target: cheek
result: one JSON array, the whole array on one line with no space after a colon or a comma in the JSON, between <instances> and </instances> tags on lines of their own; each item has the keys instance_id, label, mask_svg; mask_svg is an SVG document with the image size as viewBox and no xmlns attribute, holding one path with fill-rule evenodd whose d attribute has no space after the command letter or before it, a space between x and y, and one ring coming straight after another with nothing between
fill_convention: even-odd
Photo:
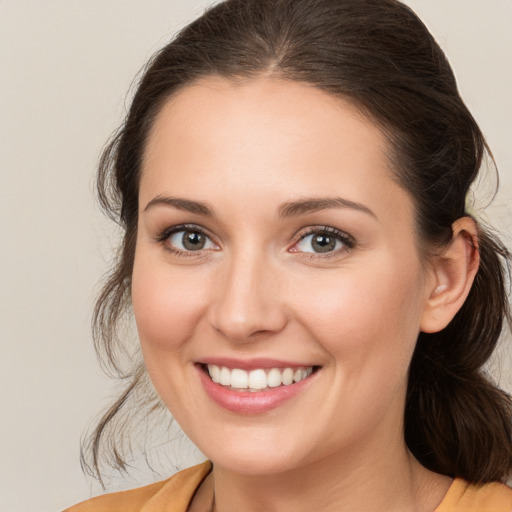
<instances>
[{"instance_id":1,"label":"cheek","mask_svg":"<svg viewBox=\"0 0 512 512\"><path fill-rule=\"evenodd\" d=\"M172 268L164 263L151 260L151 254L146 259L140 254L136 256L132 278L132 303L144 362L152 382L158 394L180 425L186 425L186 417L182 413L194 406L189 403L190 391L185 384L193 368L192 364L194 345L190 343L204 309L208 286L198 286L199 282L177 272L172 272Z\"/></svg>"},{"instance_id":2,"label":"cheek","mask_svg":"<svg viewBox=\"0 0 512 512\"><path fill-rule=\"evenodd\" d=\"M198 286L198 276L191 277L186 273L172 272L171 268L157 264L153 265L142 257L135 260L132 282L132 298L133 308L142 349L146 359L150 352L166 352L178 350L184 342L191 337L200 317L206 306L208 293L207 281L203 286Z\"/></svg>"},{"instance_id":3,"label":"cheek","mask_svg":"<svg viewBox=\"0 0 512 512\"><path fill-rule=\"evenodd\" d=\"M414 262L405 262L401 265L393 265L383 257L378 259L379 263L373 266L365 264L363 272L353 268L342 269L316 280L315 286L308 288L307 292L296 290L292 295L295 301L295 309L301 312L299 316L310 331L328 353L348 368L358 369L370 362L381 367L398 365L406 370L418 335L422 308L422 269Z\"/></svg>"}]
</instances>

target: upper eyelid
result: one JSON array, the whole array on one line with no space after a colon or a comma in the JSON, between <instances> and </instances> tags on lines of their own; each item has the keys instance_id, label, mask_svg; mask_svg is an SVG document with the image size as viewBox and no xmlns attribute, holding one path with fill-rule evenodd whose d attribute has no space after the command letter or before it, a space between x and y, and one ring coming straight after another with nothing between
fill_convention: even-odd
<instances>
[{"instance_id":1,"label":"upper eyelid","mask_svg":"<svg viewBox=\"0 0 512 512\"><path fill-rule=\"evenodd\" d=\"M307 236L315 233L324 232L331 234L336 235L343 239L348 240L355 244L355 238L350 234L343 230L329 226L324 226L318 225L304 228L298 231L294 236L294 241L296 242L301 240Z\"/></svg>"},{"instance_id":2,"label":"upper eyelid","mask_svg":"<svg viewBox=\"0 0 512 512\"><path fill-rule=\"evenodd\" d=\"M211 234L209 230L199 225L195 224L180 224L178 225L170 226L165 228L161 230L157 233L157 237L160 241L166 239L172 235L181 231L196 231L202 233L213 241L215 241L215 236Z\"/></svg>"},{"instance_id":3,"label":"upper eyelid","mask_svg":"<svg viewBox=\"0 0 512 512\"><path fill-rule=\"evenodd\" d=\"M348 243L349 248L353 248L356 244L356 241L354 237L345 231L332 226L322 225L314 225L301 228L292 236L292 246L295 245L303 239L311 234L325 232L339 237L343 242ZM221 245L217 236L213 234L209 230L198 224L192 223L185 223L167 227L159 231L156 237L157 241L162 242L166 240L172 235L181 231L197 231L203 234L211 240L216 245Z\"/></svg>"},{"instance_id":4,"label":"upper eyelid","mask_svg":"<svg viewBox=\"0 0 512 512\"><path fill-rule=\"evenodd\" d=\"M194 224L180 224L178 225L170 226L158 232L155 237L155 241L167 251L177 256L184 256L197 258L205 256L205 251L218 250L215 248L203 248L195 251L189 250L184 250L176 247L170 243L170 238L177 233L189 231L198 232L207 237L212 244L216 247L219 245L204 227Z\"/></svg>"},{"instance_id":5,"label":"upper eyelid","mask_svg":"<svg viewBox=\"0 0 512 512\"><path fill-rule=\"evenodd\" d=\"M324 231L341 235L349 238L353 238L353 236L341 229L325 225L312 225L310 226L303 227L296 231L292 238L293 239L299 239L302 237L312 233ZM175 225L169 226L159 231L159 233L163 235L167 233L171 234L176 232L190 230L197 230L209 236L215 237L215 235L211 234L210 230L198 224L192 223L184 223Z\"/></svg>"}]
</instances>

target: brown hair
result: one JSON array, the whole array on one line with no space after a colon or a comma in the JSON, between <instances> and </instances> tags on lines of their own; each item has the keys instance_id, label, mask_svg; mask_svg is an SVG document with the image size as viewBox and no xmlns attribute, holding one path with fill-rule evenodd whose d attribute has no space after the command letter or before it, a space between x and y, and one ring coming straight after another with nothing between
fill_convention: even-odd
<instances>
[{"instance_id":1,"label":"brown hair","mask_svg":"<svg viewBox=\"0 0 512 512\"><path fill-rule=\"evenodd\" d=\"M264 74L307 83L351 102L381 126L389 141L397 179L415 200L418 231L423 248L438 248L452 239L452 222L465 215L465 198L487 152L492 159L481 131L459 95L454 75L444 54L419 18L407 7L395 0L228 0L213 7L179 33L175 39L156 54L145 70L124 123L102 154L98 177L99 200L107 213L123 227L124 237L117 261L105 284L95 307L94 326L95 346L107 365L126 382L126 389L104 416L84 447L90 458L84 465L98 474L101 454L119 469L126 467L121 453L122 433L115 430L121 424L124 430L131 417L130 400L136 399L139 410L157 410L160 404L148 385L141 359L128 357L128 366L122 364L118 356L124 345L116 334L120 321L130 304L130 288L137 229L140 166L148 133L157 113L169 97L196 80L213 75L235 80ZM506 271L509 253L499 240L479 226L479 245L481 264L467 301L447 328L435 334L420 334L411 364L405 415L405 439L410 450L423 465L436 472L478 483L504 479L512 469L512 413L510 397L493 384L482 367L496 347L504 322L511 319L506 290Z\"/></svg>"}]
</instances>

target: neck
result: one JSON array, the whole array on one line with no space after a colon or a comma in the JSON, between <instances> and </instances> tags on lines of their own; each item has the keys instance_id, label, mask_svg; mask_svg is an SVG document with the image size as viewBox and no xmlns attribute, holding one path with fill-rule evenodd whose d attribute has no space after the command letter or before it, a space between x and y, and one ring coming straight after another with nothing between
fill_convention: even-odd
<instances>
[{"instance_id":1,"label":"neck","mask_svg":"<svg viewBox=\"0 0 512 512\"><path fill-rule=\"evenodd\" d=\"M215 498L214 512L230 512L242 510L246 512L308 512L313 508L323 512L433 512L448 490L451 482L450 478L430 472L422 466L407 449L404 438L402 418L404 397L395 404L396 411L391 406L375 429L360 432L358 437L352 437L351 442L334 452L323 454L315 452L310 460L299 460L292 464L292 469L274 472L250 473L230 469L215 461L213 470L201 494L207 498L199 512L208 511L213 493Z\"/></svg>"},{"instance_id":2,"label":"neck","mask_svg":"<svg viewBox=\"0 0 512 512\"><path fill-rule=\"evenodd\" d=\"M370 444L363 453L359 447L353 446L341 453L334 453L314 463L302 465L298 469L271 475L243 475L215 465L210 482L215 498L215 512L228 512L239 510L246 512L257 512L263 510L270 512L309 512L314 504L314 508L323 512L351 512L355 510L367 512L388 512L433 511L442 499L450 484L450 479L430 472L421 466L408 451L401 435L399 443L389 443L378 450Z\"/></svg>"}]
</instances>

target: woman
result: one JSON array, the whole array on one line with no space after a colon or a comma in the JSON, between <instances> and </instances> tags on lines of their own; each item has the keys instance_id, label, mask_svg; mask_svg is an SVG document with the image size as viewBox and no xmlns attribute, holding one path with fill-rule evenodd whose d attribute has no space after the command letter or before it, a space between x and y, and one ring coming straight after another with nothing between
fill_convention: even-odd
<instances>
[{"instance_id":1,"label":"woman","mask_svg":"<svg viewBox=\"0 0 512 512\"><path fill-rule=\"evenodd\" d=\"M99 454L112 439L111 427L133 397L149 411L159 407L146 388L147 373L162 401L187 434L211 462L183 471L166 481L131 491L103 496L73 507L71 511L116 510L216 512L277 510L368 511L512 511L512 490L502 484L512 470L511 401L481 370L494 349L509 313L505 287L506 249L466 212L466 198L487 150L485 140L458 93L450 65L426 28L408 8L394 0L228 0L210 9L157 54L145 71L125 123L100 160L99 188L102 205L126 229L119 261L100 297L96 309L96 340L117 369L115 327L129 303L133 306L143 359L123 374L131 381L125 392L103 418L92 440L92 466L98 469ZM124 465L114 446L118 466Z\"/></svg>"}]
</instances>

